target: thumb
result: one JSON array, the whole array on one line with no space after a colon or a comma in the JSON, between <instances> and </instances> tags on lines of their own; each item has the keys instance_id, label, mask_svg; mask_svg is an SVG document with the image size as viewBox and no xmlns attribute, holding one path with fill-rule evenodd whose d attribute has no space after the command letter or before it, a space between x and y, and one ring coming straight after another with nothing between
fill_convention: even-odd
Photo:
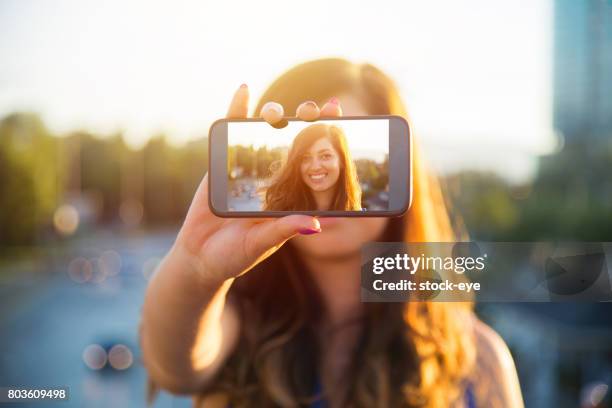
<instances>
[{"instance_id":1,"label":"thumb","mask_svg":"<svg viewBox=\"0 0 612 408\"><path fill-rule=\"evenodd\" d=\"M315 234L321 232L321 227L317 218L305 215L291 215L286 217L278 218L273 221L265 222L258 224L253 227L253 246L251 247L256 254L260 254L268 251L276 247L279 247L290 238L299 233L306 235Z\"/></svg>"}]
</instances>

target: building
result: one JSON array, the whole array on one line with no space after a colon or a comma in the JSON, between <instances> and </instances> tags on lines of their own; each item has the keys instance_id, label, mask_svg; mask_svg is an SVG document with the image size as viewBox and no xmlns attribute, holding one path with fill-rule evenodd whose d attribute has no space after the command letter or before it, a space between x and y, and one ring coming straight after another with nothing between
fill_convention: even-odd
<instances>
[{"instance_id":1,"label":"building","mask_svg":"<svg viewBox=\"0 0 612 408\"><path fill-rule=\"evenodd\" d=\"M554 0L554 6L553 105L554 129L563 136L567 144L590 142L608 141L612 140L612 0Z\"/></svg>"}]
</instances>

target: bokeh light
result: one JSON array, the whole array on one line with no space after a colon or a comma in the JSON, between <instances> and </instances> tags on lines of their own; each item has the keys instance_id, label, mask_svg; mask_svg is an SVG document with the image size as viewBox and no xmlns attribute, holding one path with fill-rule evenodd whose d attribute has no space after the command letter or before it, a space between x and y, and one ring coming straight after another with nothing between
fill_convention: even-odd
<instances>
[{"instance_id":1,"label":"bokeh light","mask_svg":"<svg viewBox=\"0 0 612 408\"><path fill-rule=\"evenodd\" d=\"M101 263L100 258L93 258L91 261L93 266L94 265L96 266L93 270L93 274L91 280L92 283L102 283L107 277L107 272L105 268L101 268Z\"/></svg>"},{"instance_id":2,"label":"bokeh light","mask_svg":"<svg viewBox=\"0 0 612 408\"><path fill-rule=\"evenodd\" d=\"M93 266L91 262L87 259L82 257L74 258L69 264L68 269L68 274L70 278L74 281L78 283L84 283L92 279L93 275Z\"/></svg>"},{"instance_id":3,"label":"bokeh light","mask_svg":"<svg viewBox=\"0 0 612 408\"><path fill-rule=\"evenodd\" d=\"M126 346L122 344L117 344L111 348L108 354L108 359L109 363L114 369L119 370L125 370L129 368L133 362L133 355L130 349Z\"/></svg>"},{"instance_id":4,"label":"bokeh light","mask_svg":"<svg viewBox=\"0 0 612 408\"><path fill-rule=\"evenodd\" d=\"M57 208L54 214L53 220L56 231L62 235L66 236L71 235L76 231L79 225L79 214L75 207L68 204L64 204Z\"/></svg>"},{"instance_id":5,"label":"bokeh light","mask_svg":"<svg viewBox=\"0 0 612 408\"><path fill-rule=\"evenodd\" d=\"M98 344L91 344L85 348L82 355L84 363L92 370L100 370L106 365L107 361L107 354L104 348Z\"/></svg>"}]
</instances>

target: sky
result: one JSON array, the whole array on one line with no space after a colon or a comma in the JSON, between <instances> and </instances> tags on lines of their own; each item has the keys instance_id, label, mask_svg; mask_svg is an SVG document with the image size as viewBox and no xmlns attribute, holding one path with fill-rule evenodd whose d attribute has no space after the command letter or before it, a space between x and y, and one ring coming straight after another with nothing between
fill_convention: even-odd
<instances>
[{"instance_id":1,"label":"sky","mask_svg":"<svg viewBox=\"0 0 612 408\"><path fill-rule=\"evenodd\" d=\"M353 159L365 158L383 162L389 151L389 121L385 119L369 119L371 120L320 121L316 123L327 123L340 127L343 131ZM228 145L238 145L247 146L252 145L255 149L266 145L269 149L280 146L289 148L297 134L304 128L313 124L308 122L290 121L286 127L279 129L274 128L266 122L237 122L228 124Z\"/></svg>"},{"instance_id":2,"label":"sky","mask_svg":"<svg viewBox=\"0 0 612 408\"><path fill-rule=\"evenodd\" d=\"M297 63L316 58L335 56L377 65L395 80L408 106L419 144L434 167L442 172L468 168L496 171L511 180L522 180L532 175L537 156L555 150L556 142L552 129L551 72L552 0L530 0L402 1L352 2L312 0L290 9L285 1L232 2L174 1L4 0L0 2L0 116L19 110L38 112L53 131L62 133L81 128L103 134L121 131L132 146L142 146L151 135L162 132L176 145L207 134L210 124L225 114L231 95L241 83L248 83L252 95L257 96L280 74Z\"/></svg>"}]
</instances>

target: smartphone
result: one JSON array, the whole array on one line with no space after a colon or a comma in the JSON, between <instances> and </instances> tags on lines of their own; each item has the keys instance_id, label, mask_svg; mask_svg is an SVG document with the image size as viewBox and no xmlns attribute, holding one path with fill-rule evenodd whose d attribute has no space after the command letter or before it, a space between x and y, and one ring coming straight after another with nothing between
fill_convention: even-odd
<instances>
[{"instance_id":1,"label":"smartphone","mask_svg":"<svg viewBox=\"0 0 612 408\"><path fill-rule=\"evenodd\" d=\"M407 211L412 201L412 140L409 125L401 116L365 116L326 118L309 123L295 118L287 118L286 126L277 129L261 119L222 119L212 123L209 134L209 207L216 216L229 218L246 217L281 217L290 214L306 214L324 217L382 217L399 216Z\"/></svg>"}]
</instances>

